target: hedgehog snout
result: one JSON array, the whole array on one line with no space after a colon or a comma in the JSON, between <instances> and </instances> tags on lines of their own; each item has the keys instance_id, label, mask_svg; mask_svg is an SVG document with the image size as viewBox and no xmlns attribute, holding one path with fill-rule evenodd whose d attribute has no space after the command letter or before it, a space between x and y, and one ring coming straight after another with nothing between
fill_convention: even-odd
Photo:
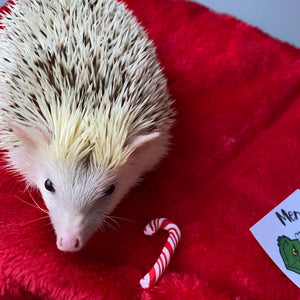
<instances>
[{"instance_id":1,"label":"hedgehog snout","mask_svg":"<svg viewBox=\"0 0 300 300\"><path fill-rule=\"evenodd\" d=\"M57 246L59 250L67 252L75 252L80 250L83 246L82 237L81 239L80 235L76 232L68 231L63 234L58 236L57 237Z\"/></svg>"},{"instance_id":2,"label":"hedgehog snout","mask_svg":"<svg viewBox=\"0 0 300 300\"><path fill-rule=\"evenodd\" d=\"M56 244L58 249L62 251L69 252L75 252L81 250L85 244L87 239L86 226L85 218L80 215L70 215L65 213L56 218L52 217L52 221L56 234L56 239L57 237Z\"/></svg>"}]
</instances>

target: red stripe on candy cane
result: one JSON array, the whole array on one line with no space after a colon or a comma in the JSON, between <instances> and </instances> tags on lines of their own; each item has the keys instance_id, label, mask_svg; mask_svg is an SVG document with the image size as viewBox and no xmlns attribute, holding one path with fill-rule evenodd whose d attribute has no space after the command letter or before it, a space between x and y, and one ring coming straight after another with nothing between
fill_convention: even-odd
<instances>
[{"instance_id":1,"label":"red stripe on candy cane","mask_svg":"<svg viewBox=\"0 0 300 300\"><path fill-rule=\"evenodd\" d=\"M165 270L169 263L171 258L172 257L181 237L181 232L177 225L171 221L165 218L158 218L153 220L147 224L144 230L144 235L153 235L160 229L166 230L169 232L169 236L165 244L159 257L154 265L148 273L140 280L140 284L144 289L148 289L152 287L159 279Z\"/></svg>"}]
</instances>

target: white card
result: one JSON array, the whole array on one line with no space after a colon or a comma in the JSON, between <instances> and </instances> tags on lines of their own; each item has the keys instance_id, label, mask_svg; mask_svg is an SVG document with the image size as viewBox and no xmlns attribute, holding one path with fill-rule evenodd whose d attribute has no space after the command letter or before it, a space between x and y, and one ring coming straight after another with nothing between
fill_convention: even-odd
<instances>
[{"instance_id":1,"label":"white card","mask_svg":"<svg viewBox=\"0 0 300 300\"><path fill-rule=\"evenodd\" d=\"M252 233L263 248L271 258L286 275L291 280L300 288L300 191L299 188L251 228L250 229Z\"/></svg>"}]
</instances>

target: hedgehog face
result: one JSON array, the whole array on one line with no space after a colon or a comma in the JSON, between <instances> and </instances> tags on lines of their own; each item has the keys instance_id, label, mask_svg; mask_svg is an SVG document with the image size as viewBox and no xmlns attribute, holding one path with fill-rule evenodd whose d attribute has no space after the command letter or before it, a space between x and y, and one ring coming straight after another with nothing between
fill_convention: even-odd
<instances>
[{"instance_id":1,"label":"hedgehog face","mask_svg":"<svg viewBox=\"0 0 300 300\"><path fill-rule=\"evenodd\" d=\"M98 169L91 165L70 165L63 162L59 162L52 167L53 161L50 167L46 164L39 168L40 174L40 179L37 184L41 192L50 216L57 238L57 246L59 250L72 252L80 250L85 244L93 233L101 226L105 218L118 203L120 200L122 191L118 185L118 177L113 173Z\"/></svg>"},{"instance_id":2,"label":"hedgehog face","mask_svg":"<svg viewBox=\"0 0 300 300\"><path fill-rule=\"evenodd\" d=\"M161 138L159 133L138 136L131 140L126 147L130 147L130 154L125 162L111 169L105 168L91 159L91 156L83 160L55 160L51 154L51 138L41 130L23 127L19 125L11 125L13 131L23 144L10 152L11 160L29 182L30 184L38 187L42 195L57 237L57 247L63 251L73 252L81 249L86 243L90 237L105 221L106 216L115 208L124 196L144 172L150 169L160 158L163 153L162 149L166 148L165 144L167 140L165 136Z\"/></svg>"}]
</instances>

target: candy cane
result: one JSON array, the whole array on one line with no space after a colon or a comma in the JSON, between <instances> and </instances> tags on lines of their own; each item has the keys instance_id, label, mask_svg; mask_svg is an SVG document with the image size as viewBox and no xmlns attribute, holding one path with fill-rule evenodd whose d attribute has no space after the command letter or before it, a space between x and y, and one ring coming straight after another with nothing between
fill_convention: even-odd
<instances>
[{"instance_id":1,"label":"candy cane","mask_svg":"<svg viewBox=\"0 0 300 300\"><path fill-rule=\"evenodd\" d=\"M144 289L148 289L152 287L156 283L163 273L168 265L172 256L173 256L175 250L181 237L181 232L177 225L171 221L165 218L158 218L153 220L147 224L144 230L144 235L152 235L156 233L159 229L163 229L169 231L169 236L158 259L154 265L148 273L140 280L140 284Z\"/></svg>"}]
</instances>

